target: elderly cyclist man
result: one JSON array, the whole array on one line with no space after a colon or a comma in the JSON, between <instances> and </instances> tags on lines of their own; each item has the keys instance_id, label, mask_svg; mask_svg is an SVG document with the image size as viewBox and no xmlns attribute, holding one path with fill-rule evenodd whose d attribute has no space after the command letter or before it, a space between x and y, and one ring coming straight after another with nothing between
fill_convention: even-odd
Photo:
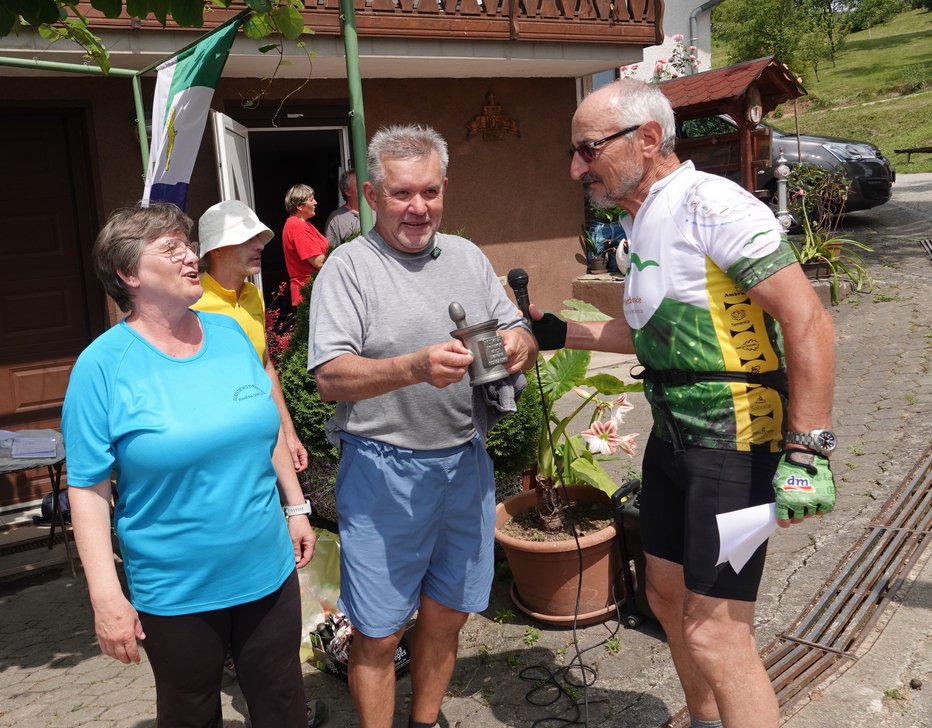
<instances>
[{"instance_id":1,"label":"elderly cyclist man","mask_svg":"<svg viewBox=\"0 0 932 728\"><path fill-rule=\"evenodd\" d=\"M631 261L626 282L623 318L600 323L568 323L532 307L533 328L542 349L567 347L637 354L655 423L644 456L640 517L647 562L646 587L651 606L664 628L694 726L776 728L779 706L757 651L754 633L755 604L767 547L763 544L737 573L730 564L718 565L717 514L775 501L780 526L832 509L836 495L827 456L835 446L831 425L834 362L832 321L814 294L770 210L743 189L725 179L699 172L675 156L674 112L659 87L624 79L594 92L581 103L572 120L571 176L585 183L593 206L620 205L631 214L624 221Z\"/></svg>"}]
</instances>

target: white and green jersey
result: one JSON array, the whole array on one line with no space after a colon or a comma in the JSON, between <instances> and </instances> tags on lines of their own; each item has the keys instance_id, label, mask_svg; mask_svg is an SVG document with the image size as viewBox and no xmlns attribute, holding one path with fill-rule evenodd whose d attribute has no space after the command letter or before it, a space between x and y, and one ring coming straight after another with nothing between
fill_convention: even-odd
<instances>
[{"instance_id":1,"label":"white and green jersey","mask_svg":"<svg viewBox=\"0 0 932 728\"><path fill-rule=\"evenodd\" d=\"M626 277L624 313L631 328L637 357L642 364L654 370L728 371L760 373L784 369L782 338L778 323L751 301L746 291L796 259L770 208L727 179L697 171L688 161L670 175L654 184L636 217L622 220L629 240L630 262ZM664 386L667 401L685 443L701 446L745 450L757 445L777 452L783 427L784 403L779 393L767 387L729 382L701 382L685 386ZM652 405L655 432L665 439L670 439L650 383L645 381L645 394Z\"/></svg>"}]
</instances>

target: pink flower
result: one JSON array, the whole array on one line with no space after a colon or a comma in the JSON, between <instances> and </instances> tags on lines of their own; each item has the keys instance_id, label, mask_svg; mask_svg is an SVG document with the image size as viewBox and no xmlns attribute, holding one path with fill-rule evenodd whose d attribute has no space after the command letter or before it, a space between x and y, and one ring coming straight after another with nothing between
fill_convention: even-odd
<instances>
[{"instance_id":1,"label":"pink flower","mask_svg":"<svg viewBox=\"0 0 932 728\"><path fill-rule=\"evenodd\" d=\"M688 50L693 53L694 53L697 51L697 47L693 45L692 45L688 47Z\"/></svg>"},{"instance_id":2,"label":"pink flower","mask_svg":"<svg viewBox=\"0 0 932 728\"><path fill-rule=\"evenodd\" d=\"M594 454L613 455L617 447L623 444L624 438L618 435L616 423L613 419L607 422L594 421L589 429L581 433L581 435L589 451Z\"/></svg>"},{"instance_id":3,"label":"pink flower","mask_svg":"<svg viewBox=\"0 0 932 728\"><path fill-rule=\"evenodd\" d=\"M683 34L677 33L672 38L674 42L681 42L684 38Z\"/></svg>"},{"instance_id":4,"label":"pink flower","mask_svg":"<svg viewBox=\"0 0 932 728\"><path fill-rule=\"evenodd\" d=\"M635 71L638 69L638 65L632 65L631 68L634 72Z\"/></svg>"},{"instance_id":5,"label":"pink flower","mask_svg":"<svg viewBox=\"0 0 932 728\"><path fill-rule=\"evenodd\" d=\"M623 393L615 399L612 405L616 412L623 414L634 408L634 405L628 401L627 393Z\"/></svg>"},{"instance_id":6,"label":"pink flower","mask_svg":"<svg viewBox=\"0 0 932 728\"><path fill-rule=\"evenodd\" d=\"M640 433L631 433L620 438L620 442L618 443L618 447L629 456L633 456L635 452L635 447L634 438Z\"/></svg>"}]
</instances>

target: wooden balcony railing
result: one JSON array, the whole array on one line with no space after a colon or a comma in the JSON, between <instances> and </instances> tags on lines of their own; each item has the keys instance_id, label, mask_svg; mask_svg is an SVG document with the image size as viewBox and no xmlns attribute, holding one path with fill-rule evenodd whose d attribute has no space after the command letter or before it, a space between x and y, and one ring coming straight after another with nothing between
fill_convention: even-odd
<instances>
[{"instance_id":1,"label":"wooden balcony railing","mask_svg":"<svg viewBox=\"0 0 932 728\"><path fill-rule=\"evenodd\" d=\"M357 33L359 37L421 38L432 39L548 41L595 43L617 43L646 46L662 43L663 0L355 0ZM339 0L305 0L305 23L319 35L340 35ZM141 22L125 17L110 19L104 17L85 0L79 3L94 28L144 29L161 28L160 24L151 17ZM243 8L244 3L234 2L228 10L212 10L205 13L204 29L215 27Z\"/></svg>"}]
</instances>

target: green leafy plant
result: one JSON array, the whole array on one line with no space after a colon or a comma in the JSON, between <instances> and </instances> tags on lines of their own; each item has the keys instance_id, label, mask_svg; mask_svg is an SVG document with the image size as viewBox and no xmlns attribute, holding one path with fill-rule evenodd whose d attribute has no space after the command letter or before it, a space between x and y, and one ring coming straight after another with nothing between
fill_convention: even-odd
<instances>
[{"instance_id":1,"label":"green leafy plant","mask_svg":"<svg viewBox=\"0 0 932 728\"><path fill-rule=\"evenodd\" d=\"M511 654L506 657L506 663L510 669L516 669L521 666L522 662L520 655L515 654Z\"/></svg>"},{"instance_id":2,"label":"green leafy plant","mask_svg":"<svg viewBox=\"0 0 932 728\"><path fill-rule=\"evenodd\" d=\"M606 459L614 459L616 450L620 449L630 456L634 452L633 434L622 436L617 433L624 414L631 406L624 395L629 392L642 391L642 383L626 384L616 377L605 373L587 376L592 353L585 350L560 349L547 361L542 355L538 361L539 381L546 418L553 430L544 429L540 434L535 487L541 521L548 530L558 531L565 528L564 511L567 505L559 488L560 483L590 485L610 495L618 488L602 464ZM561 312L566 319L578 321L608 320L607 316L590 304L572 299L563 302L570 308ZM566 416L556 414L556 404L571 391L583 401ZM572 423L583 411L588 411L588 428L579 433L569 430ZM613 401L600 400L599 395L615 397Z\"/></svg>"},{"instance_id":3,"label":"green leafy plant","mask_svg":"<svg viewBox=\"0 0 932 728\"><path fill-rule=\"evenodd\" d=\"M620 640L616 637L611 637L606 640L605 645L606 651L612 654L618 654L621 649L621 645Z\"/></svg>"},{"instance_id":4,"label":"green leafy plant","mask_svg":"<svg viewBox=\"0 0 932 728\"><path fill-rule=\"evenodd\" d=\"M612 241L597 238L588 227L584 225L582 229L582 233L579 237L580 246L584 255L587 266L591 268L593 261L601 261L606 268L609 254L615 250L617 245L613 247Z\"/></svg>"},{"instance_id":5,"label":"green leafy plant","mask_svg":"<svg viewBox=\"0 0 932 728\"><path fill-rule=\"evenodd\" d=\"M509 623L514 619L515 615L513 611L508 608L496 611L493 621L501 625Z\"/></svg>"},{"instance_id":6,"label":"green leafy plant","mask_svg":"<svg viewBox=\"0 0 932 728\"><path fill-rule=\"evenodd\" d=\"M523 639L524 644L528 646L532 646L538 642L540 638L540 631L533 627L527 627L524 634Z\"/></svg>"},{"instance_id":7,"label":"green leafy plant","mask_svg":"<svg viewBox=\"0 0 932 728\"><path fill-rule=\"evenodd\" d=\"M800 207L803 229L802 238L791 240L798 260L801 264L815 264L827 269L831 278L831 301L836 304L839 299L839 284L842 276L848 278L854 285L856 290L873 290L873 280L868 271L866 262L858 251L873 252L872 248L852 239L833 235L831 229L813 225L805 206Z\"/></svg>"}]
</instances>

